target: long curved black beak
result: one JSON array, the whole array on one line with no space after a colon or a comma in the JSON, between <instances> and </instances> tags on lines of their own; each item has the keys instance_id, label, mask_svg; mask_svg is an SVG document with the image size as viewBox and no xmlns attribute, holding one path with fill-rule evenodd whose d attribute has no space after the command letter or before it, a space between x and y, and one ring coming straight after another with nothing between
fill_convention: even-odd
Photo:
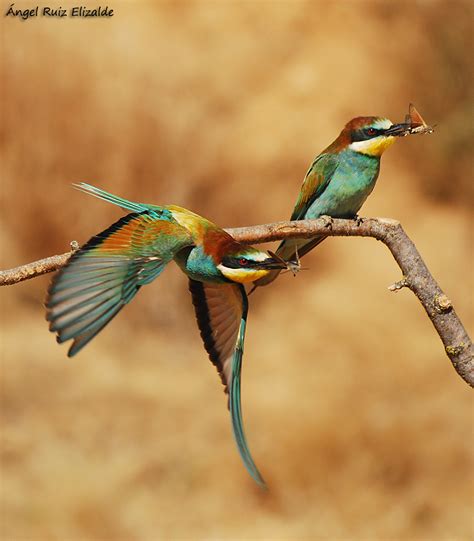
<instances>
[{"instance_id":1,"label":"long curved black beak","mask_svg":"<svg viewBox=\"0 0 474 541\"><path fill-rule=\"evenodd\" d=\"M395 136L402 137L406 135L410 134L411 123L401 123L399 124L394 124L384 132L384 135L391 136Z\"/></svg>"}]
</instances>

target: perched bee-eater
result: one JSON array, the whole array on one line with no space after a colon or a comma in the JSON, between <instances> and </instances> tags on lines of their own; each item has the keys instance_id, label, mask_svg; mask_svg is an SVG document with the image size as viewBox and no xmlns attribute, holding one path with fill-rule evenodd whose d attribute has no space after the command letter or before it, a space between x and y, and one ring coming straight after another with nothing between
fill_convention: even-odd
<instances>
[{"instance_id":1,"label":"perched bee-eater","mask_svg":"<svg viewBox=\"0 0 474 541\"><path fill-rule=\"evenodd\" d=\"M394 124L386 118L372 117L357 117L348 122L336 140L315 158L306 175L290 220L316 219L322 216L329 216L335 218L354 218L374 187L380 170L380 160L383 153L395 141L395 137L409 135L411 128L410 123ZM283 240L275 253L285 260L298 260L327 237L320 235L310 239L293 240L295 239ZM254 283L258 286L267 285L277 277L281 270L276 269Z\"/></svg>"},{"instance_id":2,"label":"perched bee-eater","mask_svg":"<svg viewBox=\"0 0 474 541\"><path fill-rule=\"evenodd\" d=\"M46 301L47 319L50 323L50 330L56 333L58 343L73 340L68 355L73 356L98 334L137 293L140 288L155 279L173 259L189 278L189 286L202 339L211 361L216 367L227 392L233 432L240 454L249 473L262 486L264 482L250 454L244 433L241 409L241 369L248 305L244 284L266 276L270 271L285 268L285 262L265 252L241 244L219 227L202 217L178 206L158 206L128 201L82 182L76 188L132 212L91 239L80 249L72 255L66 266L57 273L50 284Z\"/></svg>"}]
</instances>

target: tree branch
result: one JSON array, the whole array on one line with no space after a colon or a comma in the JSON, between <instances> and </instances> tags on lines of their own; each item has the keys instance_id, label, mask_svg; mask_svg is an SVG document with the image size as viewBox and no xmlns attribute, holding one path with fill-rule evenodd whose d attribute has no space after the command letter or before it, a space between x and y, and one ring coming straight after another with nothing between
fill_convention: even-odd
<instances>
[{"instance_id":1,"label":"tree branch","mask_svg":"<svg viewBox=\"0 0 474 541\"><path fill-rule=\"evenodd\" d=\"M455 311L451 302L433 278L413 243L404 231L399 222L390 219L372 218L352 220L333 219L326 217L315 220L304 220L292 222L283 222L239 228L226 229L238 241L247 244L252 244L291 238L310 238L317 235L334 236L351 236L372 237L382 242L388 247L401 270L403 275L403 279L388 288L396 292L405 287L411 289L421 303L443 342L444 348L456 371L470 386L474 388L474 374L473 345ZM54 256L13 269L0 271L0 285L10 285L56 270L64 266L74 251L75 246L72 251L58 256Z\"/></svg>"},{"instance_id":2,"label":"tree branch","mask_svg":"<svg viewBox=\"0 0 474 541\"><path fill-rule=\"evenodd\" d=\"M63 267L67 262L73 253L79 249L79 245L75 240L70 243L71 247L71 251L60 255L51 256L40 260L7 270L0 271L0 286L8 285L12 285L38 276L55 271Z\"/></svg>"}]
</instances>

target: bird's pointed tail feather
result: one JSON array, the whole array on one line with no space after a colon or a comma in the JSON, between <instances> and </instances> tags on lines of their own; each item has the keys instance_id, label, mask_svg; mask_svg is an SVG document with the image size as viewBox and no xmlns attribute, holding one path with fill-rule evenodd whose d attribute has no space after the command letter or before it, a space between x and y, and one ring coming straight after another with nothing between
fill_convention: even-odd
<instances>
[{"instance_id":1,"label":"bird's pointed tail feather","mask_svg":"<svg viewBox=\"0 0 474 541\"><path fill-rule=\"evenodd\" d=\"M147 206L140 203L132 202L101 189L86 183L80 182L82 183L73 183L73 186L80 191L87 194L116 205L126 210L139 213L144 211L148 209Z\"/></svg>"},{"instance_id":2,"label":"bird's pointed tail feather","mask_svg":"<svg viewBox=\"0 0 474 541\"><path fill-rule=\"evenodd\" d=\"M266 484L255 464L250 453L247 443L243 427L241 404L241 371L243 352L243 344L245 332L245 319L242 319L239 334L238 343L234 353L232 364L232 376L229 391L229 408L231 416L232 426L234 436L241 457L248 471L252 477L262 488L266 488Z\"/></svg>"}]
</instances>

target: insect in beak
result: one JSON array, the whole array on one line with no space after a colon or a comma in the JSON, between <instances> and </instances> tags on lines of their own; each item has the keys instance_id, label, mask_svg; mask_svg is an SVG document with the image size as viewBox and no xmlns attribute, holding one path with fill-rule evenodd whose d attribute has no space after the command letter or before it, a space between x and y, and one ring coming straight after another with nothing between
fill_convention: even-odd
<instances>
[{"instance_id":1,"label":"insect in beak","mask_svg":"<svg viewBox=\"0 0 474 541\"><path fill-rule=\"evenodd\" d=\"M385 131L385 135L402 137L413 134L429 134L434 132L434 126L427 125L423 118L412 103L409 106L409 112L405 117L405 122L403 123L393 125Z\"/></svg>"},{"instance_id":2,"label":"insect in beak","mask_svg":"<svg viewBox=\"0 0 474 541\"><path fill-rule=\"evenodd\" d=\"M417 133L422 134L427 133L429 134L434 132L435 125L431 126L426 124L426 123L420 114L415 107L414 104L410 103L409 108L409 112L405 118L405 122L410 122L410 134L414 134Z\"/></svg>"},{"instance_id":3,"label":"insect in beak","mask_svg":"<svg viewBox=\"0 0 474 541\"><path fill-rule=\"evenodd\" d=\"M274 258L280 261L286 270L286 272L291 272L295 276L302 270L306 270L301 267L300 260L297 250L296 253L296 260L292 260L286 261L276 254L270 251L267 252Z\"/></svg>"},{"instance_id":4,"label":"insect in beak","mask_svg":"<svg viewBox=\"0 0 474 541\"><path fill-rule=\"evenodd\" d=\"M271 270L276 270L287 269L289 264L280 257L276 254L270 251L267 251L270 257L263 261L258 264L259 268Z\"/></svg>"},{"instance_id":5,"label":"insect in beak","mask_svg":"<svg viewBox=\"0 0 474 541\"><path fill-rule=\"evenodd\" d=\"M403 137L409 134L410 134L410 124L408 123L402 123L398 124L395 124L386 130L385 129L384 135L389 136L399 137Z\"/></svg>"}]
</instances>

